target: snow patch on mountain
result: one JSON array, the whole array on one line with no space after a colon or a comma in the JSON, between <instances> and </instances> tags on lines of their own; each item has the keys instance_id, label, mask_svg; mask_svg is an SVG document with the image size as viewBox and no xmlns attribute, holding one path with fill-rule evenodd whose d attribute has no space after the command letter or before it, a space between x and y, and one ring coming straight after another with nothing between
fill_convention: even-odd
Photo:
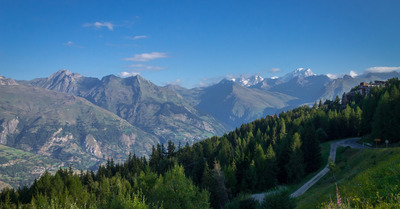
<instances>
[{"instance_id":1,"label":"snow patch on mountain","mask_svg":"<svg viewBox=\"0 0 400 209\"><path fill-rule=\"evenodd\" d=\"M241 75L243 76L237 77L239 78L235 78L229 79L245 87L249 87L257 84L263 81L265 79L258 75L249 76L251 77Z\"/></svg>"},{"instance_id":2,"label":"snow patch on mountain","mask_svg":"<svg viewBox=\"0 0 400 209\"><path fill-rule=\"evenodd\" d=\"M287 74L279 79L285 82L286 82L292 79L293 78L298 77L303 78L312 76L316 75L310 70L312 69L306 68L298 68L292 72Z\"/></svg>"}]
</instances>

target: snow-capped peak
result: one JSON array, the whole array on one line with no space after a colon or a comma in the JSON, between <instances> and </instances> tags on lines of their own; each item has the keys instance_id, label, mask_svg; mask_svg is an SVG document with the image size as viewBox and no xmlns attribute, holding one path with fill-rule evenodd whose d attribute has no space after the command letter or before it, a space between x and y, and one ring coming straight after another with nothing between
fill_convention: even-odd
<instances>
[{"instance_id":1,"label":"snow-capped peak","mask_svg":"<svg viewBox=\"0 0 400 209\"><path fill-rule=\"evenodd\" d=\"M255 85L263 81L265 79L258 75L255 75L248 77L241 75L243 76L241 76L237 78L232 78L231 80L243 86L247 87Z\"/></svg>"},{"instance_id":2,"label":"snow-capped peak","mask_svg":"<svg viewBox=\"0 0 400 209\"><path fill-rule=\"evenodd\" d=\"M298 68L292 72L285 75L281 78L281 80L286 82L296 77L300 77L305 78L303 77L308 77L316 75L310 70L312 69L306 68Z\"/></svg>"}]
</instances>

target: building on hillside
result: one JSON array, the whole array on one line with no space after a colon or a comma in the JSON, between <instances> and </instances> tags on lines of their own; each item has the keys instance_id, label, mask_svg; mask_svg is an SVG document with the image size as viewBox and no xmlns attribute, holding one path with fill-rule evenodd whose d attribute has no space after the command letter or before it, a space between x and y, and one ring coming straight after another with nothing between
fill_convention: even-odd
<instances>
[{"instance_id":1,"label":"building on hillside","mask_svg":"<svg viewBox=\"0 0 400 209\"><path fill-rule=\"evenodd\" d=\"M356 91L360 93L360 94L364 96L364 95L368 95L369 94L372 87L376 87L385 86L385 82L383 81L378 81L376 80L372 83L361 82L359 86L357 87Z\"/></svg>"},{"instance_id":2,"label":"building on hillside","mask_svg":"<svg viewBox=\"0 0 400 209\"><path fill-rule=\"evenodd\" d=\"M343 106L347 105L350 101L352 101L354 97L358 94L363 96L371 94L370 93L370 91L372 87L378 87L385 86L385 81L377 81L377 80L372 83L361 82L355 89L352 89L349 93L344 93L342 97L342 104Z\"/></svg>"}]
</instances>

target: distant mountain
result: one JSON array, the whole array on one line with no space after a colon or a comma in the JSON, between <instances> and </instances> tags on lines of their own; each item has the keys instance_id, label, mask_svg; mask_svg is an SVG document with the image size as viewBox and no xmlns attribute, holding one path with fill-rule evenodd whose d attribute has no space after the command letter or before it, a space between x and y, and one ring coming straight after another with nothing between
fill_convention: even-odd
<instances>
[{"instance_id":1,"label":"distant mountain","mask_svg":"<svg viewBox=\"0 0 400 209\"><path fill-rule=\"evenodd\" d=\"M18 85L18 84L15 80L11 79L8 79L3 76L0 75L0 85Z\"/></svg>"},{"instance_id":2,"label":"distant mountain","mask_svg":"<svg viewBox=\"0 0 400 209\"><path fill-rule=\"evenodd\" d=\"M272 114L297 107L301 105L310 105L319 100L323 100L327 99L332 100L337 96L341 97L344 92L348 92L353 87L357 85L361 82L368 82L376 80L385 80L399 76L399 72L383 73L368 73L353 77L346 75L340 78L333 79L326 75L317 75L309 69L303 68L299 68L281 77L271 78L263 78L256 75L248 77L240 76L239 78L231 79L236 84L244 88L260 90L267 94L276 94L285 95L290 100L285 100L284 105L268 105L268 111L263 113ZM231 125L236 125L233 121L244 122L248 120L241 120L226 113L226 111L234 109L232 107L238 100L225 100L224 106L226 109L222 108L215 112L212 107L218 107L218 104L209 103L212 101L219 101L223 98L226 98L231 92L224 90L222 85L217 84L206 88L191 90L181 90L176 90L190 100L199 102L199 108L207 111L219 120ZM268 102L274 104L270 101L282 101L279 99L273 99L269 98ZM205 89L211 89L205 97L204 94ZM217 92L225 92L225 94L217 94ZM209 107L208 109L207 104L213 104ZM243 93L248 94L253 95L250 93ZM261 116L264 114L257 114ZM257 97L261 100L261 97ZM260 112L259 110L254 112ZM220 115L225 114L225 116Z\"/></svg>"},{"instance_id":3,"label":"distant mountain","mask_svg":"<svg viewBox=\"0 0 400 209\"><path fill-rule=\"evenodd\" d=\"M296 99L295 97L275 92L267 92L256 89L246 88L230 80L222 80L220 83L203 89L200 95L200 103L196 106L202 110L209 113L217 119L224 122L233 128L239 126L244 123L246 123L258 118L263 117L268 114L274 114L276 109L280 109L288 105L289 101Z\"/></svg>"},{"instance_id":4,"label":"distant mountain","mask_svg":"<svg viewBox=\"0 0 400 209\"><path fill-rule=\"evenodd\" d=\"M198 105L198 104L200 101L200 96L202 93L203 88L197 88L187 89L178 85L168 85L164 87L175 92L181 95L185 100L185 101L194 106Z\"/></svg>"},{"instance_id":5,"label":"distant mountain","mask_svg":"<svg viewBox=\"0 0 400 209\"><path fill-rule=\"evenodd\" d=\"M158 143L158 138L141 130L142 129L133 126L125 120L110 112L93 104L85 99L74 95L52 91L40 88L21 85L0 85L0 143L11 147L38 154L52 157L58 159L67 164L72 163L75 168L84 169L94 166L95 169L98 163L103 162L108 158L113 158L116 160L126 159L129 153L135 153L140 156L147 155L150 153L152 145Z\"/></svg>"},{"instance_id":6,"label":"distant mountain","mask_svg":"<svg viewBox=\"0 0 400 209\"><path fill-rule=\"evenodd\" d=\"M253 88L263 90L268 90L274 86L280 83L282 83L282 81L277 78L266 78L264 79L263 80L263 81L258 83L254 85L249 87L249 88Z\"/></svg>"},{"instance_id":7,"label":"distant mountain","mask_svg":"<svg viewBox=\"0 0 400 209\"><path fill-rule=\"evenodd\" d=\"M364 81L366 82L378 80L387 80L394 77L399 77L400 75L400 73L396 71L393 71L393 72L375 73L370 72L368 73L362 74L356 77L359 78L366 80Z\"/></svg>"},{"instance_id":8,"label":"distant mountain","mask_svg":"<svg viewBox=\"0 0 400 209\"><path fill-rule=\"evenodd\" d=\"M47 78L33 80L30 85L41 87L60 92L63 92L83 97L94 104L106 109L125 119L133 125L139 127L149 133L156 135L163 143L171 139L174 143L187 142L191 143L213 135L219 135L224 133L228 129L207 113L199 111L186 101L185 101L181 95L165 87L160 87L139 76L124 78L117 77L113 75L106 76L100 80L95 78L88 78L65 70L61 70Z\"/></svg>"},{"instance_id":9,"label":"distant mountain","mask_svg":"<svg viewBox=\"0 0 400 209\"><path fill-rule=\"evenodd\" d=\"M85 77L79 74L70 72L70 71L63 69L53 74L47 78L43 78L35 79L29 82L23 82L31 85L51 90L77 95L84 95L89 91L96 86L100 84L100 80L96 78L91 78Z\"/></svg>"},{"instance_id":10,"label":"distant mountain","mask_svg":"<svg viewBox=\"0 0 400 209\"><path fill-rule=\"evenodd\" d=\"M229 80L231 80L241 85L241 86L248 87L256 85L264 80L265 79L258 75L254 75L249 77L241 76L237 78L233 78Z\"/></svg>"},{"instance_id":11,"label":"distant mountain","mask_svg":"<svg viewBox=\"0 0 400 209\"><path fill-rule=\"evenodd\" d=\"M293 101L295 106L296 106L308 103L312 103L320 98L324 93L324 88L331 80L325 75L314 75L310 76L297 76L286 82L277 84L268 89L270 91L278 92L292 96L296 96L298 99Z\"/></svg>"},{"instance_id":12,"label":"distant mountain","mask_svg":"<svg viewBox=\"0 0 400 209\"><path fill-rule=\"evenodd\" d=\"M332 100L337 96L341 97L342 96L344 92L348 92L352 89L351 88L361 83L362 82L369 82L377 80L383 81L396 77L400 77L400 73L395 71L394 72L382 73L368 73L362 74L358 76L352 77L348 75L346 75L342 78L333 79L333 80L326 85L325 86L323 90L324 94L319 98L323 100L326 99Z\"/></svg>"},{"instance_id":13,"label":"distant mountain","mask_svg":"<svg viewBox=\"0 0 400 209\"><path fill-rule=\"evenodd\" d=\"M298 68L292 72L287 74L280 78L279 79L280 81L287 82L293 79L294 78L304 78L312 76L313 76L317 75L315 74L310 70L312 69L304 68Z\"/></svg>"}]
</instances>

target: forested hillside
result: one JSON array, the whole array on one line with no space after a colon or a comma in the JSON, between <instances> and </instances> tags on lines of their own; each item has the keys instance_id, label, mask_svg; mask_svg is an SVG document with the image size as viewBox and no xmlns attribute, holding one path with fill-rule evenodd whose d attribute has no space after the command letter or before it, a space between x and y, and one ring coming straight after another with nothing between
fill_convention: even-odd
<instances>
[{"instance_id":1,"label":"forested hillside","mask_svg":"<svg viewBox=\"0 0 400 209\"><path fill-rule=\"evenodd\" d=\"M397 137L400 123L400 81L396 78L386 82L386 87L372 87L368 96L357 94L349 99L347 105L342 105L338 96L335 100L316 103L312 107L304 106L276 115L265 117L244 125L234 131L219 137L212 137L194 144L193 146L170 143L153 147L149 160L132 156L123 164L115 164L111 158L105 166L100 166L96 174L89 171L75 174L71 171L61 170L54 176L47 173L31 186L17 190L3 190L0 197L2 206L7 208L18 205L24 205L28 207L49 207L116 208L221 208L233 198L242 193L252 193L265 191L278 185L297 183L308 173L318 170L323 163L319 143L333 139L368 135L371 139L380 138L395 143L399 141Z\"/></svg>"}]
</instances>

